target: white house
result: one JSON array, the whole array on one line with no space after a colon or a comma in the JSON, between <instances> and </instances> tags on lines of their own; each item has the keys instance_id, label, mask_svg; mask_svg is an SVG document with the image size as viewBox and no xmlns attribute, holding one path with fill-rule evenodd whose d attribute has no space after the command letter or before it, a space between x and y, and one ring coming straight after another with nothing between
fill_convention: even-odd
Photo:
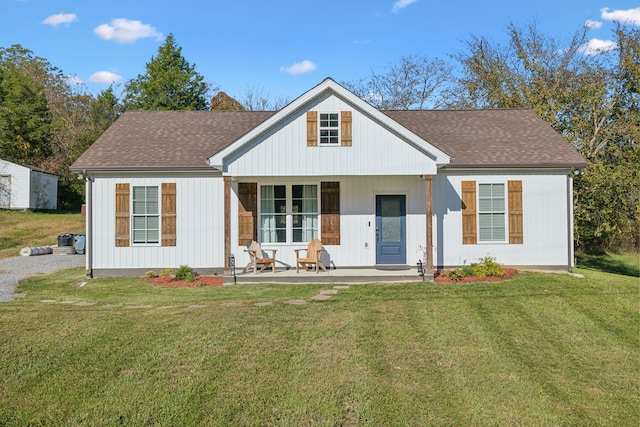
<instances>
[{"instance_id":1,"label":"white house","mask_svg":"<svg viewBox=\"0 0 640 427\"><path fill-rule=\"evenodd\" d=\"M259 241L264 248L276 248L278 268L295 265L294 248L304 248L316 236L324 243L327 261L332 268L390 265L415 266L422 247L427 266L448 267L468 264L490 254L505 266L571 269L573 261L572 175L575 169L588 165L570 144L532 112L525 109L444 111L379 111L328 78L277 112L205 111L134 111L123 114L71 167L87 178L87 272L94 276L142 275L145 271L189 265L200 272L225 269L232 253L240 264L247 261L244 251L248 239Z\"/></svg>"},{"instance_id":2,"label":"white house","mask_svg":"<svg viewBox=\"0 0 640 427\"><path fill-rule=\"evenodd\" d=\"M5 160L0 159L0 208L5 209L57 209L58 177L54 174L45 171L41 169L30 166L19 165Z\"/></svg>"}]
</instances>

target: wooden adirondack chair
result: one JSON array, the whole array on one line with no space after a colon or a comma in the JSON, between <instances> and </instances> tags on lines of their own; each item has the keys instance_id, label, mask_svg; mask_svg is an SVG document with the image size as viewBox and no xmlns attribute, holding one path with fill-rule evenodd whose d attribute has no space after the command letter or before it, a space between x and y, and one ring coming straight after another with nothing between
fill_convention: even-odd
<instances>
[{"instance_id":1,"label":"wooden adirondack chair","mask_svg":"<svg viewBox=\"0 0 640 427\"><path fill-rule=\"evenodd\" d=\"M275 272L275 258L277 250L275 249L263 250L258 242L252 240L247 243L247 248L245 251L249 254L250 258L250 262L245 266L244 271L245 273L249 268L253 268L254 273L257 273L258 271L262 272L270 265L274 274ZM272 257L269 258L266 253L266 251L272 251ZM260 264L261 268L257 269Z\"/></svg>"},{"instance_id":2,"label":"wooden adirondack chair","mask_svg":"<svg viewBox=\"0 0 640 427\"><path fill-rule=\"evenodd\" d=\"M295 249L296 257L296 272L299 273L299 266L302 266L305 270L309 264L314 264L316 273L318 273L318 267L322 268L326 273L326 268L321 261L322 248L322 244L320 240L316 238L308 244L306 251L306 256L302 258L299 256L299 252L305 249Z\"/></svg>"}]
</instances>

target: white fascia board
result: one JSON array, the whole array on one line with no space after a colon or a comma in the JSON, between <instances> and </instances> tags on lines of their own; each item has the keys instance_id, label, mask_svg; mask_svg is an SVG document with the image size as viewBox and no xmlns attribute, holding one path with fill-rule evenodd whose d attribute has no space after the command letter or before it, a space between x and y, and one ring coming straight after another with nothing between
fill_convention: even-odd
<instances>
[{"instance_id":1,"label":"white fascia board","mask_svg":"<svg viewBox=\"0 0 640 427\"><path fill-rule=\"evenodd\" d=\"M440 150L366 102L330 78L326 78L319 84L303 94L275 114L234 142L208 159L208 164L221 171L224 164L224 159L266 131L313 99L317 97L326 91L331 91L380 123L412 143L417 148L431 155L438 166L443 166L450 163L450 156Z\"/></svg>"}]
</instances>

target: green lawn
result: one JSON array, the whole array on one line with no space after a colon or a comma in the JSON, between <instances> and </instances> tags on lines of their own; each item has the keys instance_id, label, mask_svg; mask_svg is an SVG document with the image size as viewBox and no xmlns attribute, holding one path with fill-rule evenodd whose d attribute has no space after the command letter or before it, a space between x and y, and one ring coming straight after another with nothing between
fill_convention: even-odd
<instances>
[{"instance_id":1,"label":"green lawn","mask_svg":"<svg viewBox=\"0 0 640 427\"><path fill-rule=\"evenodd\" d=\"M576 270L587 277L581 279L565 275L524 273L501 283L456 284L354 285L323 302L310 301L325 285L243 285L208 288L159 288L134 280L94 279L80 288L85 271L76 269L24 281L19 289L27 295L10 303L0 303L0 425L373 425L422 426L429 425L632 426L640 419L640 278L632 275L606 273L594 267ZM304 305L286 304L295 298L309 301ZM272 302L267 306L255 306L260 302Z\"/></svg>"}]
</instances>

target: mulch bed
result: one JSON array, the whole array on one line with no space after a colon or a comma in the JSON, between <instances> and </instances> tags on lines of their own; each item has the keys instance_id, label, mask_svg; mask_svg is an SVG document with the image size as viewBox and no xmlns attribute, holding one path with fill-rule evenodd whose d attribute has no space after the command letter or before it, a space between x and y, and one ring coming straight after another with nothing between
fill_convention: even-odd
<instances>
[{"instance_id":1,"label":"mulch bed","mask_svg":"<svg viewBox=\"0 0 640 427\"><path fill-rule=\"evenodd\" d=\"M489 276L481 278L473 276L465 277L461 277L459 280L455 281L448 277L447 276L450 270L445 270L441 272L437 271L434 271L434 281L437 283L461 283L484 282L492 282L504 280L512 277L517 274L517 270L508 268L504 268L504 276Z\"/></svg>"},{"instance_id":2,"label":"mulch bed","mask_svg":"<svg viewBox=\"0 0 640 427\"><path fill-rule=\"evenodd\" d=\"M160 276L153 278L142 278L143 281L157 286L176 287L192 287L215 286L223 286L223 276L197 276L194 282L189 282L176 280L175 277L169 276Z\"/></svg>"}]
</instances>

